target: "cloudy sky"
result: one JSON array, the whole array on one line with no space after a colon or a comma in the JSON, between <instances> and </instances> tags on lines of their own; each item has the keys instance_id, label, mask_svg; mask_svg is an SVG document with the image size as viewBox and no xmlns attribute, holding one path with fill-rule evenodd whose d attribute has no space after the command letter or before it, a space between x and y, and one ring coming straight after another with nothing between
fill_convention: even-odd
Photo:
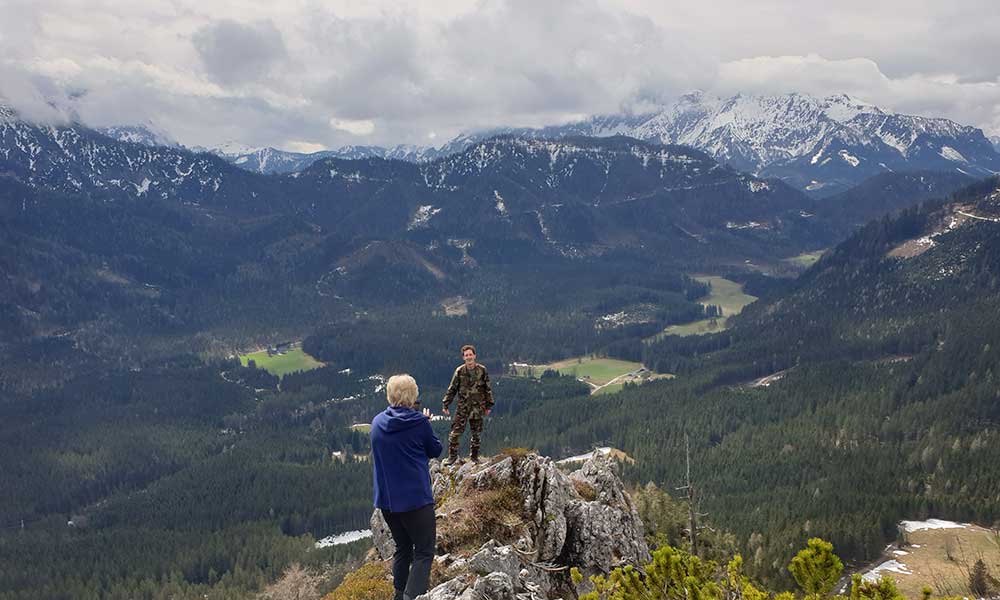
<instances>
[{"instance_id":1,"label":"cloudy sky","mask_svg":"<svg viewBox=\"0 0 1000 600\"><path fill-rule=\"evenodd\" d=\"M641 109L698 88L713 94L805 92L820 95L843 92L898 112L948 117L1000 135L1000 11L995 0L841 0L832 3L796 0L522 0L389 2L378 0L291 0L256 2L245 0L0 0L0 95L30 119L53 120L69 112L90 125L149 123L187 145L214 145L231 142L304 151L351 144L440 144L461 131L501 125L533 126L567 121L590 114Z\"/></svg>"}]
</instances>

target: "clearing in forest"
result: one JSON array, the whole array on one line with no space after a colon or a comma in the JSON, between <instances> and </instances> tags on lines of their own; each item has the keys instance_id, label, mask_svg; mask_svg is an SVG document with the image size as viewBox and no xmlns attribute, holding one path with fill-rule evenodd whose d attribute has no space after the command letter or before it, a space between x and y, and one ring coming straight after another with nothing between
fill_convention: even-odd
<instances>
[{"instance_id":1,"label":"clearing in forest","mask_svg":"<svg viewBox=\"0 0 1000 600\"><path fill-rule=\"evenodd\" d=\"M283 350L272 351L264 350L239 356L241 365L247 366L250 360L254 361L257 368L261 368L278 377L297 371L306 371L324 366L324 364L304 352L301 348L296 346Z\"/></svg>"},{"instance_id":2,"label":"clearing in forest","mask_svg":"<svg viewBox=\"0 0 1000 600\"><path fill-rule=\"evenodd\" d=\"M572 358L543 365L514 364L518 375L529 377L540 377L546 370L553 370L565 375L570 375L590 386L592 394L612 393L621 390L626 382L639 383L654 379L672 378L673 374L653 374L640 363L611 358L603 358L588 356Z\"/></svg>"},{"instance_id":3,"label":"clearing in forest","mask_svg":"<svg viewBox=\"0 0 1000 600\"><path fill-rule=\"evenodd\" d=\"M654 341L665 335L700 335L724 330L727 326L728 318L741 312L743 308L758 298L744 293L742 284L717 276L698 276L694 279L712 285L708 296L699 301L704 305L716 305L722 308L722 318L704 319L684 324L669 326L660 334L650 339Z\"/></svg>"},{"instance_id":4,"label":"clearing in forest","mask_svg":"<svg viewBox=\"0 0 1000 600\"><path fill-rule=\"evenodd\" d=\"M803 253L796 256L785 258L784 261L803 268L804 269L810 267L818 261L826 251L825 249Z\"/></svg>"}]
</instances>

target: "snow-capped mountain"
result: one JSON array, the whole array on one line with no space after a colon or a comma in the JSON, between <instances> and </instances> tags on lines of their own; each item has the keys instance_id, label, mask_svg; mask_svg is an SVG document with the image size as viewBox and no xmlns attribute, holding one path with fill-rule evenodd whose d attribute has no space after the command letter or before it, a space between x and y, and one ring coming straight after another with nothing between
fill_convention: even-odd
<instances>
[{"instance_id":1,"label":"snow-capped mountain","mask_svg":"<svg viewBox=\"0 0 1000 600\"><path fill-rule=\"evenodd\" d=\"M440 149L432 147L404 144L388 147L365 145L349 145L337 149L320 151L312 153L301 153L281 150L270 147L254 148L231 143L207 150L235 165L246 170L264 174L285 174L302 171L318 161L327 158L338 158L352 160L372 158L380 158L402 160L410 162L424 162L448 155L465 148L467 143L453 150L447 146Z\"/></svg>"},{"instance_id":2,"label":"snow-capped mountain","mask_svg":"<svg viewBox=\"0 0 1000 600\"><path fill-rule=\"evenodd\" d=\"M768 96L739 94L725 100L695 92L649 113L600 115L579 122L540 128L500 128L462 134L440 147L404 145L387 148L376 146L351 146L307 155L266 149L238 153L222 152L227 160L249 170L265 173L299 171L321 158L391 158L421 163L452 155L495 135L510 135L529 138L561 138L569 136L605 137L619 135L660 143L686 145L708 153L718 161L762 177L778 177L797 188L823 195L837 193L881 172L922 170L951 171L979 178L1000 171L999 138L987 139L981 130L946 119L897 114L842 94L822 98L796 93Z\"/></svg>"},{"instance_id":3,"label":"snow-capped mountain","mask_svg":"<svg viewBox=\"0 0 1000 600\"><path fill-rule=\"evenodd\" d=\"M174 147L179 147L178 143L166 133L151 125L119 125L109 127L99 128L96 130L107 136L119 141L138 144L151 147L159 146Z\"/></svg>"},{"instance_id":4,"label":"snow-capped mountain","mask_svg":"<svg viewBox=\"0 0 1000 600\"><path fill-rule=\"evenodd\" d=\"M975 177L986 176L1000 170L1000 155L980 129L955 123L951 120L898 114L841 94L824 98L795 93L771 96L737 95L727 99L713 98L699 92L682 96L675 103L642 115L606 115L571 124L538 129L509 131L521 135L543 137L623 135L666 144L681 144L703 150L727 165L765 177L779 177L795 187L826 195L850 187L877 173L898 170L928 170L955 171Z\"/></svg>"},{"instance_id":5,"label":"snow-capped mountain","mask_svg":"<svg viewBox=\"0 0 1000 600\"><path fill-rule=\"evenodd\" d=\"M21 119L13 109L0 104L0 173L33 187L50 189L66 194L78 194L107 200L134 199L156 197L196 204L202 202L253 204L257 195L250 196L248 188L254 175L232 167L215 156L195 153L182 147L158 145L151 146L138 142L140 138L127 131L119 131L125 141L79 124L52 125L29 122Z\"/></svg>"}]
</instances>

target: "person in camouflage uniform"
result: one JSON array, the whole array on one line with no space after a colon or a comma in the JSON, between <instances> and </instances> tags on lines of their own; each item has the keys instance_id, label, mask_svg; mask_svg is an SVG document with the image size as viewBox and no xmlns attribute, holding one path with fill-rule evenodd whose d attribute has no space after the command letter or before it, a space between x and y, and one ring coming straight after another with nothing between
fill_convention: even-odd
<instances>
[{"instance_id":1,"label":"person in camouflage uniform","mask_svg":"<svg viewBox=\"0 0 1000 600\"><path fill-rule=\"evenodd\" d=\"M449 436L448 458L444 464L451 465L458 461L458 450L461 437L468 422L470 431L470 457L473 462L478 462L479 458L480 441L484 416L489 415L494 404L489 376L485 367L476 362L476 352L474 346L466 345L461 348L464 363L456 369L443 400L443 414L450 415L449 407L457 395L458 400Z\"/></svg>"}]
</instances>

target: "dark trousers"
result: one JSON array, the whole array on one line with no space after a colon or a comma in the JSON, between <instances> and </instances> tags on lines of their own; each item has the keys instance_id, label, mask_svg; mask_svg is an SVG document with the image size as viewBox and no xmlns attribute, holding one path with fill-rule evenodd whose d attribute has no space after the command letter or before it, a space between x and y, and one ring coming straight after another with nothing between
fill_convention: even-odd
<instances>
[{"instance_id":1,"label":"dark trousers","mask_svg":"<svg viewBox=\"0 0 1000 600\"><path fill-rule=\"evenodd\" d=\"M427 592L431 567L435 551L436 535L435 504L429 504L423 507L411 511L394 513L384 509L381 511L390 530L396 546L392 566L393 582L397 599L401 598L403 592L410 599Z\"/></svg>"}]
</instances>

